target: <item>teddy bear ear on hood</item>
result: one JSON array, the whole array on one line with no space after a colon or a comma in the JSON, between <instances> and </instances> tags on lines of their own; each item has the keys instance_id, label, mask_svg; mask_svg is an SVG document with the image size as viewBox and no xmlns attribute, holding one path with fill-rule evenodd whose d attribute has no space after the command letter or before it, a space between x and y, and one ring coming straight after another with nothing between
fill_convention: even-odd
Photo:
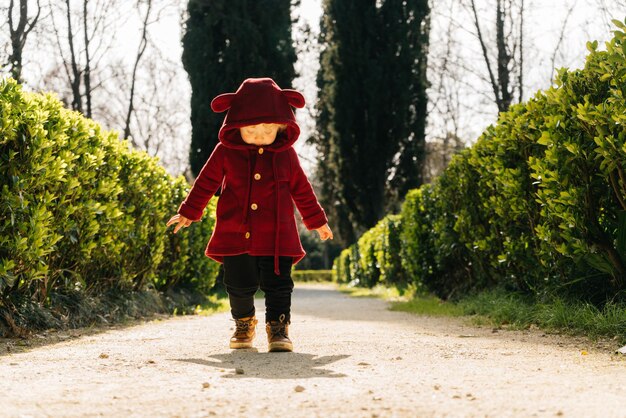
<instances>
[{"instance_id":1,"label":"teddy bear ear on hood","mask_svg":"<svg viewBox=\"0 0 626 418\"><path fill-rule=\"evenodd\" d=\"M283 89L282 91L283 97L284 95L287 99L288 103L292 106L296 108L303 108L305 104L305 100L303 95L299 92L295 90L287 89Z\"/></svg>"},{"instance_id":2,"label":"teddy bear ear on hood","mask_svg":"<svg viewBox=\"0 0 626 418\"><path fill-rule=\"evenodd\" d=\"M231 107L232 101L236 94L234 93L227 93L216 96L211 103L211 108L214 112L219 113L223 112L227 110Z\"/></svg>"}]
</instances>

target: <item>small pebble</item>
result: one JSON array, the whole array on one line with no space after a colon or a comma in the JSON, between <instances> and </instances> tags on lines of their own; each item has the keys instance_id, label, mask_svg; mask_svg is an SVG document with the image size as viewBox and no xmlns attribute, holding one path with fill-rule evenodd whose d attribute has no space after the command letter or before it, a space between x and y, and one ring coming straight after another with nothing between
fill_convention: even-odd
<instances>
[{"instance_id":1,"label":"small pebble","mask_svg":"<svg viewBox=\"0 0 626 418\"><path fill-rule=\"evenodd\" d=\"M99 358L105 359L110 357L109 356L109 355L105 353L101 353L99 356Z\"/></svg>"},{"instance_id":2,"label":"small pebble","mask_svg":"<svg viewBox=\"0 0 626 418\"><path fill-rule=\"evenodd\" d=\"M306 389L302 386L298 385L294 388L295 392L302 392Z\"/></svg>"},{"instance_id":3,"label":"small pebble","mask_svg":"<svg viewBox=\"0 0 626 418\"><path fill-rule=\"evenodd\" d=\"M147 364L148 363L151 364L155 364L155 361L153 360L148 360Z\"/></svg>"},{"instance_id":4,"label":"small pebble","mask_svg":"<svg viewBox=\"0 0 626 418\"><path fill-rule=\"evenodd\" d=\"M206 382L205 381L202 385L203 388L205 389L210 387L210 383Z\"/></svg>"},{"instance_id":5,"label":"small pebble","mask_svg":"<svg viewBox=\"0 0 626 418\"><path fill-rule=\"evenodd\" d=\"M244 374L244 370L241 368L236 368L235 370L236 374Z\"/></svg>"}]
</instances>

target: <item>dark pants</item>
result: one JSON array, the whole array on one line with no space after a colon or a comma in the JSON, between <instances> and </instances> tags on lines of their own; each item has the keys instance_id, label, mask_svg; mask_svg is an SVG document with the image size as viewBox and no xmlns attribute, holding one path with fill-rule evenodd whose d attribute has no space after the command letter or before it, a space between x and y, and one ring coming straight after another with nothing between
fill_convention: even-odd
<instances>
[{"instance_id":1,"label":"dark pants","mask_svg":"<svg viewBox=\"0 0 626 418\"><path fill-rule=\"evenodd\" d=\"M283 256L279 257L279 269L282 275L278 276L274 273L274 256L251 256L247 254L240 255L224 257L224 283L229 297L232 316L237 319L255 315L254 296L259 287L265 293L266 321L278 321L281 314L285 314L285 321L290 322L291 295L294 285L291 275L292 257Z\"/></svg>"}]
</instances>

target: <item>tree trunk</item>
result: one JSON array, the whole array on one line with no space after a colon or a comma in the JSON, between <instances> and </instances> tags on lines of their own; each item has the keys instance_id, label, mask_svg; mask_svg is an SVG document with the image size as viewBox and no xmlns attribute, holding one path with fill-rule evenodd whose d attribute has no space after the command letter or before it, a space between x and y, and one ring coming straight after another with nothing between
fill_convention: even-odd
<instances>
[{"instance_id":1,"label":"tree trunk","mask_svg":"<svg viewBox=\"0 0 626 418\"><path fill-rule=\"evenodd\" d=\"M83 113L82 98L80 91L81 79L80 69L79 70L74 47L72 26L71 23L71 13L70 0L66 0L67 13L66 13L68 25L68 40L70 49L71 65L72 73L70 79L70 84L73 96L72 103L72 109Z\"/></svg>"},{"instance_id":2,"label":"tree trunk","mask_svg":"<svg viewBox=\"0 0 626 418\"><path fill-rule=\"evenodd\" d=\"M90 53L89 48L90 40L88 34L88 21L87 17L88 13L88 0L84 0L83 5L84 38L85 46L85 56L86 60L85 65L85 70L83 76L85 87L86 113L85 115L89 118L93 117L92 116L91 85L91 78Z\"/></svg>"},{"instance_id":3,"label":"tree trunk","mask_svg":"<svg viewBox=\"0 0 626 418\"><path fill-rule=\"evenodd\" d=\"M26 41L28 35L35 25L40 15L41 9L39 0L37 0L37 14L29 25L28 20L28 0L20 0L19 8L19 20L16 27L14 27L13 16L14 0L10 0L8 11L8 19L10 35L11 49L9 56L9 64L11 67L10 74L16 81L21 82L22 72L22 65L23 51Z\"/></svg>"},{"instance_id":4,"label":"tree trunk","mask_svg":"<svg viewBox=\"0 0 626 418\"><path fill-rule=\"evenodd\" d=\"M141 58L145 51L147 44L147 27L152 5L152 0L147 0L147 8L143 24L142 37L139 46L133 69L131 80L131 84L129 104L124 127L123 137L127 139L130 138L134 146L137 146L135 139L131 137L130 124L132 115L134 108L134 100L136 80L137 71Z\"/></svg>"}]
</instances>

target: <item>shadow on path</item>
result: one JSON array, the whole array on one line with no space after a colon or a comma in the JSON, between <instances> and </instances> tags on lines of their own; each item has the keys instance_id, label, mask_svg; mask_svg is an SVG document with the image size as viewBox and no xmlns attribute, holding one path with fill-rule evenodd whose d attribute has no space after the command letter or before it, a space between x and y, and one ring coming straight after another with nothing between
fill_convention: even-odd
<instances>
[{"instance_id":1,"label":"shadow on path","mask_svg":"<svg viewBox=\"0 0 626 418\"><path fill-rule=\"evenodd\" d=\"M210 355L208 359L191 358L185 359L171 359L175 361L198 364L226 370L230 369L232 373L222 376L228 378L247 378L252 377L269 379L334 378L343 377L347 375L323 368L331 363L342 360L349 357L349 355L335 355L318 357L314 354L298 353L294 352L288 353L260 353L255 349L248 349L244 350L237 350L229 353Z\"/></svg>"}]
</instances>

